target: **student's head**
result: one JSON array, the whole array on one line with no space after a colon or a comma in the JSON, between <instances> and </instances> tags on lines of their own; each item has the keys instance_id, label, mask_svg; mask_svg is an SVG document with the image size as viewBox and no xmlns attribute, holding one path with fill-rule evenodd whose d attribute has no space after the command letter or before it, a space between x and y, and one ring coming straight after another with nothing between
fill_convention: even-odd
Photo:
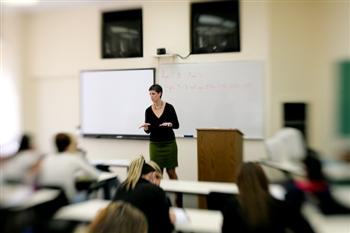
<instances>
[{"instance_id":1,"label":"student's head","mask_svg":"<svg viewBox=\"0 0 350 233\"><path fill-rule=\"evenodd\" d=\"M255 189L260 189L266 192L268 192L268 181L266 176L261 166L256 163L250 162L245 162L247 163L243 163L240 169L237 179L237 183L240 193L250 192L250 190Z\"/></svg>"},{"instance_id":2,"label":"student's head","mask_svg":"<svg viewBox=\"0 0 350 233\"><path fill-rule=\"evenodd\" d=\"M322 164L320 160L316 151L310 148L308 148L307 151L307 155L303 160L304 165L306 170L307 176L310 180L318 181L326 179L325 178L325 177L322 170Z\"/></svg>"},{"instance_id":3,"label":"student's head","mask_svg":"<svg viewBox=\"0 0 350 233\"><path fill-rule=\"evenodd\" d=\"M162 96L163 91L161 86L158 84L153 84L149 89L150 95L152 99L159 96L160 99Z\"/></svg>"},{"instance_id":4,"label":"student's head","mask_svg":"<svg viewBox=\"0 0 350 233\"><path fill-rule=\"evenodd\" d=\"M110 204L105 208L100 211L92 222L89 227L89 233L147 233L148 227L147 221L145 216L140 210L128 203L121 201L117 201Z\"/></svg>"},{"instance_id":5,"label":"student's head","mask_svg":"<svg viewBox=\"0 0 350 233\"><path fill-rule=\"evenodd\" d=\"M239 191L239 200L244 216L247 220L248 224L253 227L262 226L268 224L269 218L269 208L268 206L270 199L268 188L268 181L266 176L261 166L256 163L251 162L247 162L242 164L237 179L237 184Z\"/></svg>"},{"instance_id":6,"label":"student's head","mask_svg":"<svg viewBox=\"0 0 350 233\"><path fill-rule=\"evenodd\" d=\"M148 161L147 164L147 165L151 167L154 171L149 173L143 176L151 182L159 186L162 178L162 171L158 164L156 162L152 161Z\"/></svg>"},{"instance_id":7,"label":"student's head","mask_svg":"<svg viewBox=\"0 0 350 233\"><path fill-rule=\"evenodd\" d=\"M71 135L72 134L60 132L62 133L57 133L55 136L55 143L57 151L58 152L60 153L69 151L74 152L76 149L76 143L74 137Z\"/></svg>"},{"instance_id":8,"label":"student's head","mask_svg":"<svg viewBox=\"0 0 350 233\"><path fill-rule=\"evenodd\" d=\"M31 138L29 134L23 134L21 137L20 144L18 150L18 152L22 152L23 151L32 149L32 143Z\"/></svg>"},{"instance_id":9,"label":"student's head","mask_svg":"<svg viewBox=\"0 0 350 233\"><path fill-rule=\"evenodd\" d=\"M138 158L133 160L130 165L129 168L128 174L126 179L123 183L127 190L134 189L137 183L141 177L155 184L154 180L154 176L155 176L157 172L156 173L157 168L153 168L154 164L150 165L150 164L146 162L143 156L139 156ZM160 171L159 165L158 167L159 171Z\"/></svg>"}]
</instances>

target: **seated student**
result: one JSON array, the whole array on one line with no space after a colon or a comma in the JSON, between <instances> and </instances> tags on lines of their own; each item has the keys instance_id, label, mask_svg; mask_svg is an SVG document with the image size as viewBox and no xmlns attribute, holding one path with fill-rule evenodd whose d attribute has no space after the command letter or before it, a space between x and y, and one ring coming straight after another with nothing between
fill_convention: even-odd
<instances>
[{"instance_id":1,"label":"seated student","mask_svg":"<svg viewBox=\"0 0 350 233\"><path fill-rule=\"evenodd\" d=\"M130 204L126 202L121 201L117 201L111 203L105 208L100 211L89 226L87 232L90 233L147 233L148 226L146 217L140 210Z\"/></svg>"},{"instance_id":2,"label":"seated student","mask_svg":"<svg viewBox=\"0 0 350 233\"><path fill-rule=\"evenodd\" d=\"M130 203L141 210L145 215L148 221L148 233L167 233L172 232L173 228L172 220L173 218L170 212L169 207L170 207L168 199L163 189L158 186L161 178L161 171L158 165L152 162L146 163L143 157L142 156L132 161L130 165L128 175L126 179L119 187L116 192L114 200L123 200Z\"/></svg>"},{"instance_id":3,"label":"seated student","mask_svg":"<svg viewBox=\"0 0 350 233\"><path fill-rule=\"evenodd\" d=\"M95 168L85 161L81 156L77 156L75 152L75 145L73 141L65 134L60 133L55 136L55 143L57 148L58 154L49 155L44 158L40 167L40 171L38 179L38 186L45 186L58 187L63 189L67 197L71 202L74 200L76 193L75 183L78 176L84 176L84 179L88 179L92 181L97 180L99 173Z\"/></svg>"},{"instance_id":4,"label":"seated student","mask_svg":"<svg viewBox=\"0 0 350 233\"><path fill-rule=\"evenodd\" d=\"M35 150L33 145L31 136L28 134L23 134L21 138L19 148L16 154L5 162L2 168L3 175L5 180L11 182L21 183L32 184L36 175L40 161L42 157L39 152Z\"/></svg>"},{"instance_id":5,"label":"seated student","mask_svg":"<svg viewBox=\"0 0 350 233\"><path fill-rule=\"evenodd\" d=\"M307 179L301 180L294 180L288 183L287 188L286 200L289 205L300 208L305 200L305 194L310 195L311 199L315 199L319 208L323 214L329 215L336 214L350 214L350 208L339 203L333 196L330 190L328 183L324 174L322 170L322 163L318 157L317 152L309 148L307 151L307 156L303 159L303 163L306 169Z\"/></svg>"},{"instance_id":6,"label":"seated student","mask_svg":"<svg viewBox=\"0 0 350 233\"><path fill-rule=\"evenodd\" d=\"M237 183L239 191L239 195L228 200L223 210L223 219L222 232L225 233L229 232L246 233L251 233L255 232L264 233L285 233L287 229L292 232L299 233L313 232L310 226L302 216L294 212L289 212L283 202L272 197L269 192L267 178L263 170L257 163L248 162L243 164L237 178Z\"/></svg>"}]
</instances>

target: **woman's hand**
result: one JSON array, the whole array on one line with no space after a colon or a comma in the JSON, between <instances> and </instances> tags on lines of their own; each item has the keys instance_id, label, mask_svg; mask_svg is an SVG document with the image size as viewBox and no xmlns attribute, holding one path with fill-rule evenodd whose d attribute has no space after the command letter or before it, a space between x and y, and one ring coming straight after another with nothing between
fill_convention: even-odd
<instances>
[{"instance_id":1,"label":"woman's hand","mask_svg":"<svg viewBox=\"0 0 350 233\"><path fill-rule=\"evenodd\" d=\"M147 131L149 127L151 124L149 123L144 123L138 127L141 128L142 128Z\"/></svg>"},{"instance_id":2,"label":"woman's hand","mask_svg":"<svg viewBox=\"0 0 350 233\"><path fill-rule=\"evenodd\" d=\"M172 127L173 124L170 122L165 122L161 124L158 126L165 127Z\"/></svg>"}]
</instances>

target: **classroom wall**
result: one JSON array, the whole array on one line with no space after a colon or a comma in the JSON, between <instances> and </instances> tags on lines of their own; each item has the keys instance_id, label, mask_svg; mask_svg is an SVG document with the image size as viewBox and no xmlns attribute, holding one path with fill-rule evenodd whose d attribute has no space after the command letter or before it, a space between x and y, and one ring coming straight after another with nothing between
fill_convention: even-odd
<instances>
[{"instance_id":1,"label":"classroom wall","mask_svg":"<svg viewBox=\"0 0 350 233\"><path fill-rule=\"evenodd\" d=\"M350 148L350 138L342 138L337 134L336 125L336 103L338 94L336 90L337 72L337 65L341 60L350 58L350 1L279 1L270 4L270 23L271 73L271 102L272 110L271 121L273 122L272 131L276 131L282 124L282 102L307 102L309 109L309 145L319 150L327 156L337 158L346 148Z\"/></svg>"},{"instance_id":2,"label":"classroom wall","mask_svg":"<svg viewBox=\"0 0 350 233\"><path fill-rule=\"evenodd\" d=\"M334 135L332 110L334 95L332 88L334 76L333 63L341 57L350 57L349 40L349 3L342 1L332 4L321 1L306 4L296 1L269 2L265 1L241 1L241 44L242 52L204 55L191 55L186 61L175 58L154 58L156 48L165 47L168 51L186 55L189 51L189 1L176 1L126 2L112 3L96 6L77 6L70 8L48 8L36 10L25 14L21 28L26 34L26 40L19 43L26 48L23 52L25 63L22 77L24 85L22 104L23 108L23 129L35 133L39 150L52 151L52 135L58 131L76 132L76 128L79 124L79 71L85 69L111 69L157 67L160 63L177 62L206 62L236 60L263 60L266 66L265 81L266 92L265 101L265 126L266 136L270 136L281 127L281 103L285 101L307 101L310 105L310 131L311 145L333 156L339 148L347 144L346 140L340 140ZM114 59L100 59L100 13L105 10L126 9L143 6L144 58ZM89 139L79 138L79 142L88 152L89 158L133 158L140 153L148 157L148 141L97 139ZM178 140L179 154L179 167L178 172L181 179L197 179L197 158L196 139L182 139ZM263 142L258 140L244 140L244 160L250 160L266 156ZM340 146L334 148L334 143Z\"/></svg>"},{"instance_id":3,"label":"classroom wall","mask_svg":"<svg viewBox=\"0 0 350 233\"><path fill-rule=\"evenodd\" d=\"M23 65L23 61L22 57L23 45L22 35L23 21L21 16L12 11L6 12L1 10L1 19L0 48L0 104L1 108L0 121L0 154L7 155L13 153L17 150L17 144L12 142L14 142L17 136L21 131L22 127L21 120L21 110Z\"/></svg>"}]
</instances>

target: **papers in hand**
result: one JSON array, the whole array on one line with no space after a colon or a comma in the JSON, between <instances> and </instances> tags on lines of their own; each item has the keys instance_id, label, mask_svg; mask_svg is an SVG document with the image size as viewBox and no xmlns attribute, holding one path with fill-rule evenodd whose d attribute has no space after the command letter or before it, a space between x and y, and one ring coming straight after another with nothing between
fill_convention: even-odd
<instances>
[{"instance_id":1,"label":"papers in hand","mask_svg":"<svg viewBox=\"0 0 350 233\"><path fill-rule=\"evenodd\" d=\"M172 210L176 218L176 224L186 224L190 222L190 218L189 217L186 213L184 209L180 208L172 208Z\"/></svg>"}]
</instances>

